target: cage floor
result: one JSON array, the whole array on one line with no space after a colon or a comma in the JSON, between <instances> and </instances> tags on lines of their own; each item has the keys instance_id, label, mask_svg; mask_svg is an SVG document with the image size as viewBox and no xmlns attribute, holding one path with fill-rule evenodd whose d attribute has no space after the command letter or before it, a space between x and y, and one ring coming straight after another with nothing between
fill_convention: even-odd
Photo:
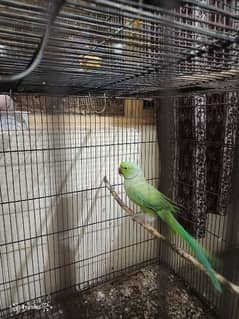
<instances>
[{"instance_id":1,"label":"cage floor","mask_svg":"<svg viewBox=\"0 0 239 319\"><path fill-rule=\"evenodd\" d=\"M161 265L150 265L128 275L106 283L68 298L62 303L58 303L51 311L44 313L40 312L31 313L30 318L59 319L87 319L85 318L98 319L158 319L179 319L183 318L192 319L211 319L216 318L212 311L198 300L179 278L172 273L165 267ZM25 313L21 318L28 318Z\"/></svg>"}]
</instances>

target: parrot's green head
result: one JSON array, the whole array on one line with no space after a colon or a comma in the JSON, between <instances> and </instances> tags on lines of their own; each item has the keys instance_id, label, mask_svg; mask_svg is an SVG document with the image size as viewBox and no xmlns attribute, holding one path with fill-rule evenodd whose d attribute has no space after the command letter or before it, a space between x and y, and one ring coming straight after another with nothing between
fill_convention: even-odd
<instances>
[{"instance_id":1,"label":"parrot's green head","mask_svg":"<svg viewBox=\"0 0 239 319\"><path fill-rule=\"evenodd\" d=\"M124 176L124 178L129 179L133 178L142 174L142 172L138 166L135 163L131 162L121 162L119 169L119 174Z\"/></svg>"}]
</instances>

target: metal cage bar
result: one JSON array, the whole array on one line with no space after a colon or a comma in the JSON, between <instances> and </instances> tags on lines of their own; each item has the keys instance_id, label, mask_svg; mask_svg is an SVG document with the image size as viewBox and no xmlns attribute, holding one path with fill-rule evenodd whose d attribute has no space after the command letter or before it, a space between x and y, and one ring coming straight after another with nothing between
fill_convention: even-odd
<instances>
[{"instance_id":1,"label":"metal cage bar","mask_svg":"<svg viewBox=\"0 0 239 319\"><path fill-rule=\"evenodd\" d=\"M2 90L14 89L19 91L76 94L86 95L89 91L93 94L124 95L141 94L152 95L152 92L171 87L178 88L195 85L202 85L206 82L213 82L223 79L229 79L238 77L237 65L238 61L238 20L237 11L233 1L220 2L186 1L181 3L180 7L168 10L131 1L121 1L115 2L99 0L95 1L66 1L52 28L51 36L43 60L38 68L19 85L7 83L2 83ZM0 1L1 26L0 37L2 43L0 50L0 74L7 74L23 70L30 62L38 46L46 24L46 10L38 0L31 4L21 1ZM103 76L104 83L100 82Z\"/></svg>"}]
</instances>

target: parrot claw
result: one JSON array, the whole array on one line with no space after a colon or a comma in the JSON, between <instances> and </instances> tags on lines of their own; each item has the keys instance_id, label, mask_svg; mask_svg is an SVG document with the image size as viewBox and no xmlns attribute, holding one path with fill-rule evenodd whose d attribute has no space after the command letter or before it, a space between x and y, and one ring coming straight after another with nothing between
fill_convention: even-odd
<instances>
[{"instance_id":1,"label":"parrot claw","mask_svg":"<svg viewBox=\"0 0 239 319\"><path fill-rule=\"evenodd\" d=\"M134 213L133 219L135 219L137 221L141 222L146 223L146 220L145 215L144 215L141 213L136 213L135 215Z\"/></svg>"},{"instance_id":2,"label":"parrot claw","mask_svg":"<svg viewBox=\"0 0 239 319\"><path fill-rule=\"evenodd\" d=\"M136 213L138 214L134 214L133 218L137 221L145 223L150 223L154 221L156 219L154 218L156 217L147 215L140 213Z\"/></svg>"}]
</instances>

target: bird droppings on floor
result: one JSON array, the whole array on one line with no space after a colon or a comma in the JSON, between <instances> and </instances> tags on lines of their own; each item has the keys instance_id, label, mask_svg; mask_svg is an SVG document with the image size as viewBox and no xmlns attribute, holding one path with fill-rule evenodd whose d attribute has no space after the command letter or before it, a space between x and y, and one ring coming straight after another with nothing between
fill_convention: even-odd
<instances>
[{"instance_id":1,"label":"bird droppings on floor","mask_svg":"<svg viewBox=\"0 0 239 319\"><path fill-rule=\"evenodd\" d=\"M184 284L181 280L169 271L166 267L159 265L151 265L131 274L117 279L81 293L75 294L73 297L65 299L63 304L58 303L52 310L39 317L39 313L35 318L54 319L155 319L211 319L215 318L210 310L197 299ZM34 318L33 313L31 318Z\"/></svg>"}]
</instances>

